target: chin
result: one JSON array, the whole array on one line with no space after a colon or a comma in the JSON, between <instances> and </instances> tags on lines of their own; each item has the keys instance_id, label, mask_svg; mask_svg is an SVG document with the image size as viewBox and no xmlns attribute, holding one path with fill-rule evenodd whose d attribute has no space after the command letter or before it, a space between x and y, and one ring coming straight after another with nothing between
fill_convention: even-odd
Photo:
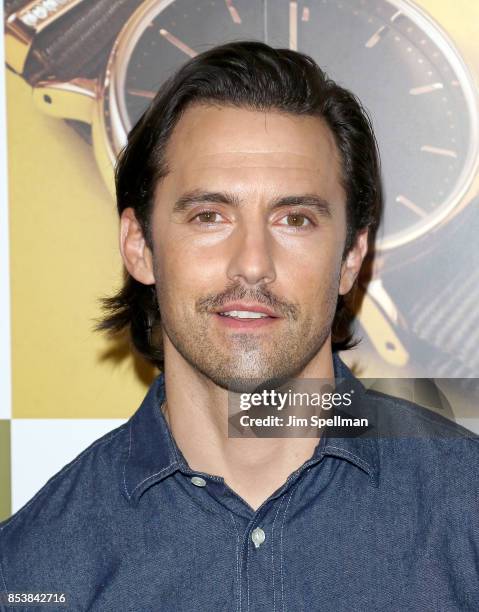
<instances>
[{"instance_id":1,"label":"chin","mask_svg":"<svg viewBox=\"0 0 479 612\"><path fill-rule=\"evenodd\" d=\"M234 393L248 393L259 392L265 389L275 389L283 385L297 374L300 368L294 370L281 368L273 369L270 364L268 368L250 368L245 371L240 368L229 369L223 368L208 369L208 371L202 370L198 368L208 378L218 386Z\"/></svg>"}]
</instances>

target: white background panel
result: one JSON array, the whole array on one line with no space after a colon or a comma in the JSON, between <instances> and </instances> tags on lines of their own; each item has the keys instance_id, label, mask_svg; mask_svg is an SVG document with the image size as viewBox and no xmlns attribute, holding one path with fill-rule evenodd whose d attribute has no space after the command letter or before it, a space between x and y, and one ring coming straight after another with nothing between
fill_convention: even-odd
<instances>
[{"instance_id":1,"label":"white background panel","mask_svg":"<svg viewBox=\"0 0 479 612\"><path fill-rule=\"evenodd\" d=\"M11 429L12 481L12 514L20 508L55 474L94 441L128 420L126 419L13 419Z\"/></svg>"}]
</instances>

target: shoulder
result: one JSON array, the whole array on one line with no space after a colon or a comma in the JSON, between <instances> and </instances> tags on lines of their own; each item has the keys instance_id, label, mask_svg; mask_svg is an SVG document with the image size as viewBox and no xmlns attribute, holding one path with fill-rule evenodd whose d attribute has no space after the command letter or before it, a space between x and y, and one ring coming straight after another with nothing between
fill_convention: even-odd
<instances>
[{"instance_id":1,"label":"shoulder","mask_svg":"<svg viewBox=\"0 0 479 612\"><path fill-rule=\"evenodd\" d=\"M470 467L479 463L479 435L446 417L414 402L375 391L367 390L367 410L373 416L383 468L389 464L395 472L407 468L410 473L415 473L417 477L428 481L435 480L443 486L446 482L451 492L458 487L469 486L477 490L479 486L479 474Z\"/></svg>"},{"instance_id":2,"label":"shoulder","mask_svg":"<svg viewBox=\"0 0 479 612\"><path fill-rule=\"evenodd\" d=\"M113 447L115 451L123 450L128 443L128 423L125 423L102 436L93 442L71 461L49 479L29 501L8 519L0 523L0 534L4 535L14 528L18 524L26 524L33 516L45 515L53 505L70 500L73 492L85 484L97 479L111 467L108 463L108 458ZM83 496L77 500L83 504L87 502Z\"/></svg>"},{"instance_id":3,"label":"shoulder","mask_svg":"<svg viewBox=\"0 0 479 612\"><path fill-rule=\"evenodd\" d=\"M0 586L4 589L25 589L30 592L36 586L41 589L55 587L55 575L62 576L64 566L70 562L73 554L82 556L82 547L89 547L97 531L106 528L110 512L108 508L114 506L114 497L120 498L121 467L123 455L128 452L128 421L95 441L47 481L34 497L7 520L0 523ZM28 584L22 584L22 576L28 576ZM46 579L49 584L41 584Z\"/></svg>"},{"instance_id":4,"label":"shoulder","mask_svg":"<svg viewBox=\"0 0 479 612\"><path fill-rule=\"evenodd\" d=\"M373 409L379 425L386 432L396 433L404 435L419 435L423 434L427 437L450 438L465 440L471 443L471 448L479 450L479 435L438 412L429 409L415 402L402 398L386 394L376 390L368 389L365 396L369 407Z\"/></svg>"}]
</instances>

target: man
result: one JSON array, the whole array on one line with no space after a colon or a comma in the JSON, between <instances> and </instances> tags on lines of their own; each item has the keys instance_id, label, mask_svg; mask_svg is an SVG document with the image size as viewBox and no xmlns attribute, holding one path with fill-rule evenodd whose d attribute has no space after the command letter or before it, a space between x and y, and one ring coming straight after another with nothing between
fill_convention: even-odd
<instances>
[{"instance_id":1,"label":"man","mask_svg":"<svg viewBox=\"0 0 479 612\"><path fill-rule=\"evenodd\" d=\"M473 434L412 403L370 392L365 407L377 435L332 435L328 428L318 437L229 437L228 401L256 384L272 387L290 379L345 379L357 389L359 383L336 353L352 345L346 327L348 302L381 212L379 167L374 137L367 116L354 96L328 79L309 57L289 50L275 50L261 43L237 42L212 49L187 62L162 88L131 133L116 172L118 206L121 218L120 246L128 277L121 292L105 302L110 312L100 327L116 332L128 326L135 348L163 371L130 421L98 440L48 482L29 503L1 526L0 543L3 591L64 594L68 609L158 611L479 610L478 443Z\"/></svg>"}]
</instances>

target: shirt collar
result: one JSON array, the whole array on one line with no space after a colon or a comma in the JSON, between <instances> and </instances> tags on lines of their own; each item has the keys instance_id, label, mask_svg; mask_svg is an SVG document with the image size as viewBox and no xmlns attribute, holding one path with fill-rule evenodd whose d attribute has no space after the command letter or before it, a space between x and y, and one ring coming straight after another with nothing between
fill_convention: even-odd
<instances>
[{"instance_id":1,"label":"shirt collar","mask_svg":"<svg viewBox=\"0 0 479 612\"><path fill-rule=\"evenodd\" d=\"M367 435L361 435L361 432L338 435L329 427L325 428L313 456L321 457L325 455L338 457L348 461L364 471L370 476L371 482L376 488L379 484L379 454L375 410L367 401L366 389L359 379L355 377L351 370L341 359L337 353L333 353L334 376L336 381L344 391L354 389L358 401L353 403L354 408L344 416L363 417L368 418L369 424Z\"/></svg>"},{"instance_id":2,"label":"shirt collar","mask_svg":"<svg viewBox=\"0 0 479 612\"><path fill-rule=\"evenodd\" d=\"M159 482L180 468L187 468L184 458L173 438L165 418L161 410L161 405L165 398L164 374L162 372L153 382L139 408L129 420L127 424L127 441L121 476L121 491L128 501L136 505L143 492L151 486ZM369 474L373 483L377 486L379 461L376 437L345 436L337 437L327 427L323 432L312 458L320 458L324 456L334 456L348 461ZM347 388L352 387L362 392L365 388L335 352L333 360L335 378L343 381Z\"/></svg>"},{"instance_id":3,"label":"shirt collar","mask_svg":"<svg viewBox=\"0 0 479 612\"><path fill-rule=\"evenodd\" d=\"M136 504L144 491L153 485L159 482L171 474L181 466L181 462L177 447L161 409L161 405L165 398L164 376L162 372L153 382L139 408L128 422L128 428L127 445L121 478L122 482L122 492L131 503Z\"/></svg>"}]
</instances>

